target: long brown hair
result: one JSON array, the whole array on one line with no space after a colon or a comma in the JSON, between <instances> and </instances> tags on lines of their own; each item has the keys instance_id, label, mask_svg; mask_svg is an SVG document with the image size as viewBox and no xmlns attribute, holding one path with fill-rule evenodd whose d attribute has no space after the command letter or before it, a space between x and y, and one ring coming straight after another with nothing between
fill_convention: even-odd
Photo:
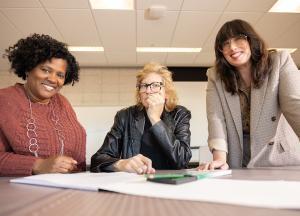
<instances>
[{"instance_id":1,"label":"long brown hair","mask_svg":"<svg viewBox=\"0 0 300 216\"><path fill-rule=\"evenodd\" d=\"M252 81L254 88L260 88L268 74L272 68L272 64L269 51L267 50L265 41L260 37L249 23L243 20L235 19L224 24L219 31L216 37L215 44L215 54L216 58L215 65L216 71L219 76L225 85L225 89L233 94L237 93L238 89L237 83L238 75L235 68L227 62L222 52L222 46L224 42L233 37L240 34L246 35L250 46L251 52L251 71Z\"/></svg>"},{"instance_id":2,"label":"long brown hair","mask_svg":"<svg viewBox=\"0 0 300 216\"><path fill-rule=\"evenodd\" d=\"M172 77L172 72L169 71L168 68L158 63L152 62L147 64L146 64L143 69L138 72L136 76L136 81L137 86L141 84L141 83L149 74L154 73L159 75L162 77L166 94L167 98L165 105L165 109L168 111L173 111L176 106L177 106L178 100L177 94L175 90L175 88ZM137 105L141 110L143 107L141 101L138 87L136 90L136 101Z\"/></svg>"}]
</instances>

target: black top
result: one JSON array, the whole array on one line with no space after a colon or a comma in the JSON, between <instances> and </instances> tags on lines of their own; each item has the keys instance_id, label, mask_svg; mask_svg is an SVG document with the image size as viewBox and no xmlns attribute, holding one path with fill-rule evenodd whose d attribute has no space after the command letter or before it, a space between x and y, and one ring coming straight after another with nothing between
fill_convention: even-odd
<instances>
[{"instance_id":1,"label":"black top","mask_svg":"<svg viewBox=\"0 0 300 216\"><path fill-rule=\"evenodd\" d=\"M172 167L169 162L161 147L158 144L150 130L152 126L152 125L146 113L147 112L144 112L145 116L145 120L144 133L142 136L140 153L151 160L152 162L152 167L156 169L172 169Z\"/></svg>"}]
</instances>

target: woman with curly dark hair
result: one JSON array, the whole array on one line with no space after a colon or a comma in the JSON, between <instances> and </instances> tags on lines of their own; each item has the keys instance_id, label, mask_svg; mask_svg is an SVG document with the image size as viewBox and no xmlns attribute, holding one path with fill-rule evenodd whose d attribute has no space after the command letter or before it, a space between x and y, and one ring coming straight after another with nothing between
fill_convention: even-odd
<instances>
[{"instance_id":1,"label":"woman with curly dark hair","mask_svg":"<svg viewBox=\"0 0 300 216\"><path fill-rule=\"evenodd\" d=\"M299 141L300 133L300 74L289 53L285 51L279 52L272 50L268 50L265 43L248 22L241 20L232 20L223 25L216 36L215 47L216 62L215 67L208 70L207 101L207 114L209 135L208 144L213 154L213 162L201 164L198 169L213 169L218 168L222 169L248 167L277 166L300 165L300 145Z\"/></svg>"},{"instance_id":2,"label":"woman with curly dark hair","mask_svg":"<svg viewBox=\"0 0 300 216\"><path fill-rule=\"evenodd\" d=\"M67 45L52 38L46 35L34 34L24 39L21 39L14 45L7 49L5 55L11 63L11 70L19 77L26 81L24 84L17 83L13 86L6 88L0 90L0 175L3 176L40 174L43 173L67 173L77 171L85 170L86 134L84 129L77 120L75 113L67 99L58 92L63 86L78 81L79 66L75 58L67 49Z\"/></svg>"}]
</instances>

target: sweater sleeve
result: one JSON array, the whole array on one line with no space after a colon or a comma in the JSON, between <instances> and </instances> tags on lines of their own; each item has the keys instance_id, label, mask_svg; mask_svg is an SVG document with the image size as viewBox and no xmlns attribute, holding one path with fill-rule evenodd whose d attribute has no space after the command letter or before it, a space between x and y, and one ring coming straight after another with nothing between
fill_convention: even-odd
<instances>
[{"instance_id":1,"label":"sweater sleeve","mask_svg":"<svg viewBox=\"0 0 300 216\"><path fill-rule=\"evenodd\" d=\"M34 156L28 156L16 154L12 152L7 140L4 135L1 129L0 130L0 176L11 176L32 175L32 169L36 159Z\"/></svg>"},{"instance_id":2,"label":"sweater sleeve","mask_svg":"<svg viewBox=\"0 0 300 216\"><path fill-rule=\"evenodd\" d=\"M86 132L82 125L80 123L72 106L66 97L60 94L59 93L59 97L62 103L62 105L61 105L66 111L66 113L70 119L70 122L73 122L73 129L74 129L78 132L76 133L82 133L82 137L77 134L78 136L76 136L76 142L78 142L77 148L76 151L77 157L73 159L77 160L78 164L77 165L78 170L76 171L85 171L86 169Z\"/></svg>"}]
</instances>

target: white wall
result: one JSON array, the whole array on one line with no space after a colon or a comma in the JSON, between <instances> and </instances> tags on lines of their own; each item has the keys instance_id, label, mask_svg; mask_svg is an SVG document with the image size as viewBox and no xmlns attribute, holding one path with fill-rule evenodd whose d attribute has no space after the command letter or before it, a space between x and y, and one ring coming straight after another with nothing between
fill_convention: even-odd
<instances>
[{"instance_id":1,"label":"white wall","mask_svg":"<svg viewBox=\"0 0 300 216\"><path fill-rule=\"evenodd\" d=\"M207 82L175 82L175 86L179 97L179 103L184 106L188 108L191 112L192 118L190 122L191 126L191 146L203 146L207 145L207 139L208 133L207 129L206 108L206 88Z\"/></svg>"},{"instance_id":2,"label":"white wall","mask_svg":"<svg viewBox=\"0 0 300 216\"><path fill-rule=\"evenodd\" d=\"M190 110L192 114L191 125L191 146L207 146L207 125L205 103L205 95L206 82L175 82L176 87L180 100L180 104L184 105ZM114 117L117 111L127 106L73 106L79 120L86 129L87 133L87 162L89 163L90 158L93 153L95 153L102 144L106 134L112 126ZM199 154L198 150L193 152L193 156L192 161L199 161Z\"/></svg>"},{"instance_id":3,"label":"white wall","mask_svg":"<svg viewBox=\"0 0 300 216\"><path fill-rule=\"evenodd\" d=\"M103 142L105 136L111 127L113 122L114 117L117 111L123 108L134 104L135 76L137 69L133 68L82 68L80 76L80 82L75 84L75 86L64 86L61 92L67 97L73 106L79 120L85 128L87 132L87 162L89 165L91 155L99 149ZM179 97L179 103L190 110L192 114L191 125L191 146L207 146L207 126L206 113L205 96L206 82L175 82L176 89ZM9 86L20 80L13 74L6 71L0 71L0 89ZM206 160L210 157L206 147L201 149L200 156ZM193 153L192 161L199 161L199 153L196 149Z\"/></svg>"},{"instance_id":4,"label":"white wall","mask_svg":"<svg viewBox=\"0 0 300 216\"><path fill-rule=\"evenodd\" d=\"M75 106L74 109L80 122L86 130L87 136L87 149L86 156L87 164L89 164L91 156L100 148L107 133L110 129L113 123L114 117L117 111L123 108L125 106L105 106L101 107L83 106Z\"/></svg>"}]
</instances>

